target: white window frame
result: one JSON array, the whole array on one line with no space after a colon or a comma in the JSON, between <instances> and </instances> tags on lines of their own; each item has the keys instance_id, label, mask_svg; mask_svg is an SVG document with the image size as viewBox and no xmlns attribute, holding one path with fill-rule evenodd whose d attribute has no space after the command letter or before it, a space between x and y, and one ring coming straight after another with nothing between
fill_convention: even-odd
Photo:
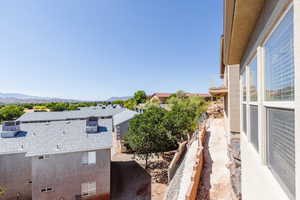
<instances>
[{"instance_id":1,"label":"white window frame","mask_svg":"<svg viewBox=\"0 0 300 200\"><path fill-rule=\"evenodd\" d=\"M247 104L246 105L246 110L247 134L244 133L243 137L247 137L249 144L250 142L250 105L258 105L258 136L259 148L258 157L262 164L267 167L268 165L267 153L268 149L267 142L267 113L266 111L268 107L280 109L290 109L294 110L295 114L295 122L296 122L296 102L299 97L297 97L297 83L294 84L294 101L265 101L265 54L265 46L274 32L279 26L287 14L293 7L293 3L285 9L285 10L281 15L264 39L257 48L251 55L246 58L245 64L242 69L240 75L240 108L241 114L240 116L241 132L245 132L243 130L244 123L243 125L243 105ZM255 102L251 101L250 94L250 81L249 77L250 67L251 62L255 59L256 56L257 62L257 101ZM242 77L245 70L246 72L246 82L247 94L246 101L243 100L243 86ZM297 138L295 134L295 153L297 152ZM296 62L294 66L295 79L296 81ZM252 145L248 145L253 151L257 152ZM297 123L295 123L295 133L297 133ZM296 192L299 187L296 182ZM296 166L296 175L298 171L299 171ZM294 57L296 56L296 52L294 50ZM297 162L297 153L296 155L296 164ZM294 14L295 16L295 9Z\"/></svg>"},{"instance_id":2,"label":"white window frame","mask_svg":"<svg viewBox=\"0 0 300 200\"><path fill-rule=\"evenodd\" d=\"M293 6L292 3L283 13L272 28L261 44L247 59L241 71L240 76L240 98L242 103L240 107L241 115L241 131L247 138L250 143L250 105L258 105L258 121L259 125L258 129L259 139L259 153L261 160L264 165L267 165L267 134L266 129L267 123L266 116L267 118L266 109L268 107L284 109L291 109L295 110L295 103L296 95L293 96L295 97L294 101L265 101L265 44L267 43L274 32L279 26L283 19ZM250 69L250 65L256 57L257 61L257 101L255 102L250 100L250 81L249 77ZM247 124L246 126L247 134L244 133L243 128L244 124L243 123L243 105L246 105L246 120ZM246 72L246 97L246 101L243 100L243 80L242 82L244 72ZM296 89L296 84L294 85L295 89Z\"/></svg>"},{"instance_id":3,"label":"white window frame","mask_svg":"<svg viewBox=\"0 0 300 200\"><path fill-rule=\"evenodd\" d=\"M265 54L266 56L265 49L266 43L268 42L272 35L279 26L287 14L293 7L293 3L291 3L286 10L282 13L280 17L275 24L271 29L271 30L263 41L261 45L262 51L262 55L263 59L262 66L263 75L265 75L265 68L266 70L265 61ZM263 94L262 99L264 107L282 108L285 109L295 109L295 99L296 97L294 93L294 100L292 101L266 101L265 98L265 76L263 76ZM294 84L294 91L296 86ZM295 74L295 69L294 72Z\"/></svg>"},{"instance_id":4,"label":"white window frame","mask_svg":"<svg viewBox=\"0 0 300 200\"><path fill-rule=\"evenodd\" d=\"M248 98L249 104L250 105L258 105L258 94L259 96L258 92L259 94L258 89L258 60L257 51L255 51L253 55L252 55L250 60L246 66L247 66L248 70L248 77L249 75L248 82L246 83L248 86L248 92L249 100ZM257 100L255 101L251 101L251 96L250 89L251 87L250 72L251 71L250 66L255 59L257 60L257 75L256 73L257 81Z\"/></svg>"},{"instance_id":5,"label":"white window frame","mask_svg":"<svg viewBox=\"0 0 300 200\"><path fill-rule=\"evenodd\" d=\"M248 133L246 133L245 133L243 129L244 129L244 118L243 120L244 114L243 105L246 105L246 115L247 115L247 102L248 97L247 92L248 94L247 83L247 64L246 66L245 64L240 73L240 100L242 103L240 104L241 118L240 116L241 131L246 137ZM246 101L244 101L244 87L243 78L245 78L246 90ZM248 132L248 128L246 124L246 128L247 132ZM248 117L247 116L246 117L246 123L248 119ZM243 77L243 76L245 72L245 77Z\"/></svg>"},{"instance_id":6,"label":"white window frame","mask_svg":"<svg viewBox=\"0 0 300 200\"><path fill-rule=\"evenodd\" d=\"M82 156L81 163L87 165L91 165L96 164L97 160L96 151L89 151L87 152L83 152Z\"/></svg>"},{"instance_id":7,"label":"white window frame","mask_svg":"<svg viewBox=\"0 0 300 200\"><path fill-rule=\"evenodd\" d=\"M267 117L267 109L268 107L280 109L289 109L294 110L294 113L296 113L296 103L295 105L296 99L296 84L294 84L294 100L292 101L265 101L265 71L266 67L265 62L265 46L274 32L279 26L290 10L293 9L293 3L291 3L285 10L281 15L274 25L269 33L261 45L261 71L262 71L261 75L262 81L261 80L262 89L261 93L262 95L262 99L261 101L263 109L261 114L264 120L263 123L263 139L264 139L261 144L263 153L262 158L262 163L269 168L270 171L272 171L268 166L268 153L267 128L268 124ZM296 139L296 126L296 122L294 127L295 133L295 160L296 158L296 144L297 146ZM281 179L276 177L276 173L272 173L272 174L275 178L277 182L282 182L279 180ZM287 195L290 195L287 188L285 188L285 186L280 184L283 189L288 191L285 191ZM294 65L294 78L296 81L296 65ZM296 181L295 185L296 189L296 194L297 192L297 181ZM297 173L297 168L296 166L295 173ZM293 21L293 26L295 26L295 24ZM294 50L294 57L296 55ZM296 121L296 115L295 117L295 123ZM296 179L297 180L297 176Z\"/></svg>"},{"instance_id":8,"label":"white window frame","mask_svg":"<svg viewBox=\"0 0 300 200\"><path fill-rule=\"evenodd\" d=\"M259 51L259 54L260 58L258 62L260 62L260 66L258 70L260 71L260 80L259 78L260 84L259 83L260 89L260 101L261 107L259 112L260 118L259 123L261 123L261 125L259 126L261 138L260 144L261 154L261 160L263 164L267 166L268 165L267 154L268 156L267 147L267 113L267 109L268 107L281 109L291 109L295 110L295 102L296 96L294 93L294 101L265 101L265 68L266 70L265 61L265 46L274 32L279 26L287 14L293 7L293 3L291 3L291 5L282 13L280 17L275 24L271 29L271 30L262 42L260 47L258 47ZM296 83L294 86L294 90L296 90Z\"/></svg>"},{"instance_id":9,"label":"white window frame","mask_svg":"<svg viewBox=\"0 0 300 200\"><path fill-rule=\"evenodd\" d=\"M96 164L96 151L89 151L88 154L88 163L89 165L94 164Z\"/></svg>"}]
</instances>

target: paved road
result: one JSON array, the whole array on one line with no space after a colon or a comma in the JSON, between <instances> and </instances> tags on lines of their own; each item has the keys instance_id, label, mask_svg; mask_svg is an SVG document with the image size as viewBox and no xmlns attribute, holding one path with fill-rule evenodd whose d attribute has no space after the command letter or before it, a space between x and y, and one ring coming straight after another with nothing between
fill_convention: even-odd
<instances>
[{"instance_id":1,"label":"paved road","mask_svg":"<svg viewBox=\"0 0 300 200\"><path fill-rule=\"evenodd\" d=\"M151 200L151 176L138 164L134 161L113 161L111 164L111 200Z\"/></svg>"}]
</instances>

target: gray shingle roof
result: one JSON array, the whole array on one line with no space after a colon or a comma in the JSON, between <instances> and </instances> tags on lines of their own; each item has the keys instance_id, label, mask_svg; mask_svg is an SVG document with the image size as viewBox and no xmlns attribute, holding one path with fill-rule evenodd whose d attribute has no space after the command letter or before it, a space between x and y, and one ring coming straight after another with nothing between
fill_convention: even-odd
<instances>
[{"instance_id":1,"label":"gray shingle roof","mask_svg":"<svg viewBox=\"0 0 300 200\"><path fill-rule=\"evenodd\" d=\"M8 138L0 138L0 154L22 153L22 152L26 153L26 156L34 156L50 154L55 154L72 152L85 151L100 149L104 149L111 148L112 144L112 119L100 119L99 122L100 128L100 132L95 134L87 134L85 131L86 120L57 121L48 122L42 123L29 123L21 124L21 130L27 132L26 137Z\"/></svg>"},{"instance_id":2,"label":"gray shingle roof","mask_svg":"<svg viewBox=\"0 0 300 200\"><path fill-rule=\"evenodd\" d=\"M121 107L114 108L109 106L104 109L100 109L86 108L82 110L71 111L55 112L36 112L26 113L24 114L19 118L16 120L23 122L40 122L53 121L66 120L83 119L87 118L91 116L100 117L107 117L112 116L116 114L125 110L127 109L123 108L119 108Z\"/></svg>"},{"instance_id":3,"label":"gray shingle roof","mask_svg":"<svg viewBox=\"0 0 300 200\"><path fill-rule=\"evenodd\" d=\"M136 114L137 114L139 113L129 110L125 110L113 116L113 121L114 125L118 125L133 118Z\"/></svg>"}]
</instances>

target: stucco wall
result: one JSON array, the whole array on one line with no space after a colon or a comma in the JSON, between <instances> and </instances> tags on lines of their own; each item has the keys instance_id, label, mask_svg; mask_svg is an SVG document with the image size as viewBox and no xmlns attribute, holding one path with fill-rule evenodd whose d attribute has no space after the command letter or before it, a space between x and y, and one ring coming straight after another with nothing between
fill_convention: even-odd
<instances>
[{"instance_id":1,"label":"stucco wall","mask_svg":"<svg viewBox=\"0 0 300 200\"><path fill-rule=\"evenodd\" d=\"M33 197L32 200L40 200L38 199L49 200L58 199L62 197L66 200L73 200L76 194L81 195L81 184L85 182L92 182L96 181L96 190L97 194L110 194L110 148L105 150L98 150L96 153L96 165L86 165L81 163L83 152L63 154L52 155L47 159L40 160L36 157L32 157L32 187L34 188L32 193ZM55 191L51 192L41 192L41 188L46 186L50 187Z\"/></svg>"},{"instance_id":2,"label":"stucco wall","mask_svg":"<svg viewBox=\"0 0 300 200\"><path fill-rule=\"evenodd\" d=\"M125 139L123 138L128 134L129 126L129 121L126 121L124 122L119 125L120 127L120 131L121 139Z\"/></svg>"},{"instance_id":3,"label":"stucco wall","mask_svg":"<svg viewBox=\"0 0 300 200\"><path fill-rule=\"evenodd\" d=\"M2 187L6 190L5 194L2 198L0 197L1 200L15 200L17 196L17 193L20 193L21 197L25 200L30 200L31 198L31 183L28 182L31 180L31 158L26 158L24 154L22 153L18 154L0 155L0 186Z\"/></svg>"},{"instance_id":4,"label":"stucco wall","mask_svg":"<svg viewBox=\"0 0 300 200\"><path fill-rule=\"evenodd\" d=\"M240 132L240 125L239 121L240 117L240 108L239 106L240 100L239 71L239 65L228 65L230 66L226 66L228 71L228 100L229 120L230 118L229 125L229 131L232 132Z\"/></svg>"},{"instance_id":5,"label":"stucco wall","mask_svg":"<svg viewBox=\"0 0 300 200\"><path fill-rule=\"evenodd\" d=\"M124 137L128 134L129 128L129 120L117 125L118 127L119 125L119 133L120 137L118 139L117 135L118 135L117 131L117 127L115 127L115 131L113 133L113 142L114 144L112 148L113 149L112 154L123 152L126 152L127 150L125 146L123 145L124 143Z\"/></svg>"},{"instance_id":6,"label":"stucco wall","mask_svg":"<svg viewBox=\"0 0 300 200\"><path fill-rule=\"evenodd\" d=\"M241 145L241 149L242 171L241 169L242 175L242 196L243 200L254 200L258 199L265 200L289 200L282 188L276 180L266 165L262 165L258 155L253 146L247 141L247 137L242 133L240 139Z\"/></svg>"}]
</instances>

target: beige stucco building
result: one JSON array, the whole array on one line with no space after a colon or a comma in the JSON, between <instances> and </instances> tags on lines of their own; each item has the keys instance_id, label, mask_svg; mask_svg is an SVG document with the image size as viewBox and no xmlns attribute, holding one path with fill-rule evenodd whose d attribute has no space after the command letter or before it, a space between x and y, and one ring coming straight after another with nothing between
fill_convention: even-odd
<instances>
[{"instance_id":1,"label":"beige stucco building","mask_svg":"<svg viewBox=\"0 0 300 200\"><path fill-rule=\"evenodd\" d=\"M221 38L221 76L224 80L224 85L220 88L213 88L209 91L215 95L224 96L226 132L231 133L240 133L241 163L241 186L242 196L244 200L262 199L267 200L277 200L300 199L300 164L300 140L299 136L300 124L296 123L300 113L300 0L224 0L224 32Z\"/></svg>"}]
</instances>

